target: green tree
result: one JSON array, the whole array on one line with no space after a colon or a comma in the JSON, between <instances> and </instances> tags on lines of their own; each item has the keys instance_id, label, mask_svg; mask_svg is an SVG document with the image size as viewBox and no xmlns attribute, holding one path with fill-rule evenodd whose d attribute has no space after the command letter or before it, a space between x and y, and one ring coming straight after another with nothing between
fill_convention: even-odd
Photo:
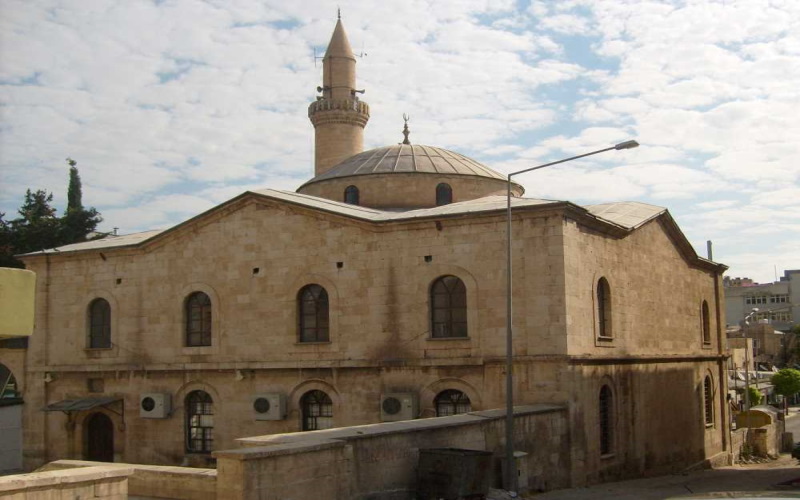
<instances>
[{"instance_id":1,"label":"green tree","mask_svg":"<svg viewBox=\"0 0 800 500\"><path fill-rule=\"evenodd\" d=\"M750 407L756 406L760 404L763 398L762 393L752 386L748 388L750 403Z\"/></svg>"},{"instance_id":2,"label":"green tree","mask_svg":"<svg viewBox=\"0 0 800 500\"><path fill-rule=\"evenodd\" d=\"M12 230L17 233L17 252L30 252L60 246L59 228L60 222L56 215L56 211L51 205L53 195L43 190L32 191L27 189L24 202L19 211L21 217L11 222Z\"/></svg>"},{"instance_id":3,"label":"green tree","mask_svg":"<svg viewBox=\"0 0 800 500\"><path fill-rule=\"evenodd\" d=\"M97 226L103 219L94 208L84 209L82 202L82 186L80 176L74 160L67 158L67 161L70 166L69 174L68 199L67 207L64 215L61 220L60 237L64 244L86 241L87 235L95 230Z\"/></svg>"},{"instance_id":4,"label":"green tree","mask_svg":"<svg viewBox=\"0 0 800 500\"><path fill-rule=\"evenodd\" d=\"M784 368L771 377L771 381L777 393L785 397L789 397L800 392L800 371L789 368Z\"/></svg>"},{"instance_id":5,"label":"green tree","mask_svg":"<svg viewBox=\"0 0 800 500\"><path fill-rule=\"evenodd\" d=\"M17 260L13 258L13 242L12 238L13 234L10 223L5 220L5 213L0 212L0 267L18 267L22 264Z\"/></svg>"},{"instance_id":6,"label":"green tree","mask_svg":"<svg viewBox=\"0 0 800 500\"><path fill-rule=\"evenodd\" d=\"M70 166L70 179L68 191L68 205L63 217L58 217L55 208L51 205L54 195L43 190L26 191L24 202L18 211L19 218L9 221L5 219L5 214L0 212L0 267L24 267L23 263L13 257L15 255L39 251L77 242L85 241L88 234L96 229L102 218L94 208L85 209L82 204L81 181L74 160L67 159Z\"/></svg>"}]
</instances>

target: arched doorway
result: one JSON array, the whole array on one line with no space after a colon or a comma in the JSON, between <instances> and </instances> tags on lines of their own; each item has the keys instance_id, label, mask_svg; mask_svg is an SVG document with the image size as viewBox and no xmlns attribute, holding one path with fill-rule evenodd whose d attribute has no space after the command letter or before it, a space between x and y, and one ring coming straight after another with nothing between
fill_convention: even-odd
<instances>
[{"instance_id":1,"label":"arched doorway","mask_svg":"<svg viewBox=\"0 0 800 500\"><path fill-rule=\"evenodd\" d=\"M112 420L106 415L98 412L88 417L86 425L87 445L86 459L90 461L109 462L114 462L114 428Z\"/></svg>"},{"instance_id":2,"label":"arched doorway","mask_svg":"<svg viewBox=\"0 0 800 500\"><path fill-rule=\"evenodd\" d=\"M21 392L16 379L10 369L0 362L0 475L11 472L21 472L22 468L22 415L23 401Z\"/></svg>"}]
</instances>

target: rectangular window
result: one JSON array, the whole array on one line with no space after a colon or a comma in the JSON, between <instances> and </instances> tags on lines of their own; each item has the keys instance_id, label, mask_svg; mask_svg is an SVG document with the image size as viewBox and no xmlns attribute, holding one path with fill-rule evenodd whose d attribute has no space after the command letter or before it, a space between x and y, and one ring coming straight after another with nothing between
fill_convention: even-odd
<instances>
[{"instance_id":1,"label":"rectangular window","mask_svg":"<svg viewBox=\"0 0 800 500\"><path fill-rule=\"evenodd\" d=\"M93 393L100 393L104 392L104 378L89 378L87 381L87 388L88 392Z\"/></svg>"},{"instance_id":2,"label":"rectangular window","mask_svg":"<svg viewBox=\"0 0 800 500\"><path fill-rule=\"evenodd\" d=\"M787 312L774 312L772 313L771 314L771 318L774 322L775 321L787 322L791 320L791 315Z\"/></svg>"}]
</instances>

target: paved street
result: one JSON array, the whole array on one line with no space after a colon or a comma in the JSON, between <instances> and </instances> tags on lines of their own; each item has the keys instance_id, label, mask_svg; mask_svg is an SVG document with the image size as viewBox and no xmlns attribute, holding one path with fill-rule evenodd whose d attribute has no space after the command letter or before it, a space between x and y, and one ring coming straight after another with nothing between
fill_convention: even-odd
<instances>
[{"instance_id":1,"label":"paved street","mask_svg":"<svg viewBox=\"0 0 800 500\"><path fill-rule=\"evenodd\" d=\"M727 491L757 491L800 492L800 486L792 487L780 486L779 483L795 480L800 481L800 463L785 453L777 460L762 464L740 465L673 475L603 484L587 488L554 491L528 497L538 500L600 500L604 499L623 500L659 500L675 496L691 494ZM798 413L799 408L795 407L790 410L790 415L786 421L786 431L794 433L794 442L800 441L800 417Z\"/></svg>"}]
</instances>

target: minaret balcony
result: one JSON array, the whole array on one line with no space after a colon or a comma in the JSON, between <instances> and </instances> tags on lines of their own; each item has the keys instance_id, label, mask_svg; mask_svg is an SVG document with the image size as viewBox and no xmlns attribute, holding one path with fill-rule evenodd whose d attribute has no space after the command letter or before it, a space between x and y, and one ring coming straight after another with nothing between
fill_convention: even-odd
<instances>
[{"instance_id":1,"label":"minaret balcony","mask_svg":"<svg viewBox=\"0 0 800 500\"><path fill-rule=\"evenodd\" d=\"M319 117L318 113L322 112L331 111L345 112L363 115L364 123L369 117L369 108L368 104L357 99L338 99L322 98L310 104L308 110L309 118L316 124L315 119Z\"/></svg>"}]
</instances>

